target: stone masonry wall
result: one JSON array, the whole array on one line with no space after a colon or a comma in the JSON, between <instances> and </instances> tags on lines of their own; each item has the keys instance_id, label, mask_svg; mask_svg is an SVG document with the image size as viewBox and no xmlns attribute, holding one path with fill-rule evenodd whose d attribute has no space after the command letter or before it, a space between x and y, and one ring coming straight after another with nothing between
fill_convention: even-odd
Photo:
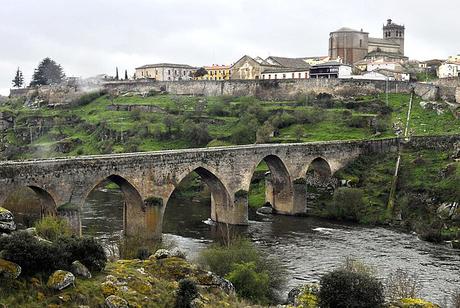
<instances>
[{"instance_id":1,"label":"stone masonry wall","mask_svg":"<svg viewBox=\"0 0 460 308\"><path fill-rule=\"evenodd\" d=\"M113 91L138 91L142 92L155 91L165 91L172 94L183 95L226 96L253 96L267 100L294 100L300 95L310 92L319 93L329 93L338 96L352 96L365 95L385 92L386 86L386 81L331 79L306 79L302 80L240 80L218 81L178 81L170 82L166 81L162 82L158 81L129 81L111 82L103 84L106 90ZM434 100L438 98L438 94L439 88L435 85L419 83L411 83L395 81L390 81L388 84L388 89L390 93L410 93L413 89L417 95L421 96L426 100Z\"/></svg>"}]
</instances>

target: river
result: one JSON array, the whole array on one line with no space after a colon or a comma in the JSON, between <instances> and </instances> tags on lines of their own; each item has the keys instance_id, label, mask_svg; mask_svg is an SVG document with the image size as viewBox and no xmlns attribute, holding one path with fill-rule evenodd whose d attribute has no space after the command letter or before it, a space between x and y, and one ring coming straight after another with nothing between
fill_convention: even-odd
<instances>
[{"instance_id":1,"label":"river","mask_svg":"<svg viewBox=\"0 0 460 308\"><path fill-rule=\"evenodd\" d=\"M275 216L261 216L251 211L249 226L237 229L242 233L248 236L258 247L269 255L278 258L286 268L288 273L288 284L283 293L285 294L292 288L306 282L317 282L321 275L336 267L348 257L359 259L376 269L378 277L383 279L398 268L404 269L416 273L423 285L421 297L440 304L452 291L460 286L460 251L441 245L437 245L419 240L417 236L379 227L369 227L305 217ZM171 242L187 253L188 258L193 260L203 248L212 243L216 236L215 227L205 222L210 214L210 203L191 202L172 198L168 203L163 228L164 240ZM114 234L120 234L122 227L122 194L118 191L96 190L89 197L83 212L83 233L109 238Z\"/></svg>"}]
</instances>

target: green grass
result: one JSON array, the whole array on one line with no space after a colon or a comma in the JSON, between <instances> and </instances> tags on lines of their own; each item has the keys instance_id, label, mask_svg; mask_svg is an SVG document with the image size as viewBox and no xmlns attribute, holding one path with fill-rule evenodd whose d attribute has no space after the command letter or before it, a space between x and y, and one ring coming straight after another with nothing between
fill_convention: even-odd
<instances>
[{"instance_id":1,"label":"green grass","mask_svg":"<svg viewBox=\"0 0 460 308\"><path fill-rule=\"evenodd\" d=\"M27 109L19 102L14 102L9 106L2 106L2 110L9 111L16 115L16 130L28 134L30 122L40 118L55 123L53 128L44 128L46 133L32 142L30 151L16 155L16 158L32 158L104 153L104 149L117 153L131 151L134 147L138 151L150 151L196 147L196 145L182 138L177 132L170 138L154 138L154 132L166 132L164 113L146 112L111 111L106 108L113 103L118 104L155 105L165 110L174 121L181 125L189 118L207 123L207 127L212 140L209 146L220 146L231 145L231 136L240 123L236 112L242 108L249 108L260 105L255 117L263 113L268 117L283 113L294 115L297 111L314 112L319 108L293 101L261 101L252 97L201 97L170 95L158 95L145 97L137 96L127 96L112 98L105 95L83 106L60 110L43 108L36 110ZM369 127L358 128L349 126L348 121L344 114L345 110L355 117L376 117L378 113L366 112L346 109L346 101L335 100L329 109L321 109L321 120L311 123L290 125L279 130L279 134L268 141L277 143L340 140L370 139L395 136L392 127L393 122L405 122L410 94L389 94L389 103L393 110L387 121L389 129L378 135ZM409 131L414 135L426 135L452 133L460 133L460 121L455 119L450 111L438 116L435 111L423 110L420 105L420 98L415 97ZM79 138L83 143L75 147L71 152L64 155L54 151L56 142L61 138ZM19 145L27 145L29 139L23 140L11 129L4 133L8 143ZM375 104L376 99L384 100L384 95L360 97L358 101L363 108L368 104ZM206 106L198 120L195 106L200 100L206 100ZM218 104L227 116L215 116L208 113ZM111 144L102 144L108 133L112 139ZM138 133L146 128L148 132L147 136ZM65 122L69 118L76 119L77 123ZM242 115L249 114L244 111Z\"/></svg>"}]
</instances>

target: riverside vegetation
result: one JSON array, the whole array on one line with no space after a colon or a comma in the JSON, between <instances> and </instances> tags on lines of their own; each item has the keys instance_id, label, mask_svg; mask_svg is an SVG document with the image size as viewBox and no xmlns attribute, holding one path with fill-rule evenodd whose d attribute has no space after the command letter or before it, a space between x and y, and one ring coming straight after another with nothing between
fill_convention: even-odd
<instances>
[{"instance_id":1,"label":"riverside vegetation","mask_svg":"<svg viewBox=\"0 0 460 308\"><path fill-rule=\"evenodd\" d=\"M32 109L19 100L10 101L0 108L0 112L9 119L11 124L0 137L3 141L0 151L3 158L20 159L154 150L255 143L361 139L389 137L402 130L410 95L390 94L388 107L382 95L343 99L337 99L325 94L303 94L295 102L266 102L250 97L196 97L151 93L146 94L130 93L114 96L99 91L87 95L67 107L53 108L43 107ZM276 300L276 286L283 283L283 275L275 261L270 261L245 240L237 240L222 244L215 244L203 252L200 258L200 266L211 270L233 282L239 297L220 291L216 294L196 291L194 285L204 283L204 273L195 266L180 258L122 260L108 263L100 274L96 271L91 279L78 279L74 288L61 292L49 291L42 272L35 278L35 272L24 265L24 277L9 283L13 288L2 288L2 303L10 306L19 299L23 306L34 306L39 299L42 305L100 305L109 295L124 296L131 306L146 305L141 298L148 296L156 306L173 306L199 299L204 306L229 305L233 307L244 306L249 302L265 305ZM460 239L458 212L448 215L438 210L443 203L459 202L460 168L457 153L405 149L401 154L402 162L394 208L389 212L387 205L396 158L395 154L361 157L335 175L347 181L347 187L337 188L333 194L329 191L316 191L312 214L324 217L357 221L368 224L397 224L419 232L424 239L436 241ZM378 305L383 303L385 288L369 271L344 267L323 277L320 287L306 285L298 291L295 304L299 307L342 307L328 301L341 296L336 285L353 285L355 281L368 281L372 288L366 289L370 293L353 295L349 291L344 302L357 307L369 307L369 301ZM421 98L414 98L410 132L415 135L460 134L460 124L446 105L439 103L430 105L420 104ZM50 247L57 247L47 255L66 255L59 266L66 270L76 258L65 246L80 245L77 239L63 240L52 231L62 225L43 221L41 234L51 239ZM249 194L249 206L258 208L264 204L264 174L269 168L262 162L255 172ZM399 307L436 306L414 299L418 294L407 292L394 298L400 300ZM196 174L189 178L185 194L189 196L207 189ZM24 240L28 235L12 235L20 242L29 242L41 247L38 240ZM151 253L145 251L134 256L143 259ZM121 284L112 286L110 274ZM102 284L111 288L111 292L102 290ZM156 112L144 112L145 105ZM59 269L52 263L47 269ZM56 262L52 258L42 262ZM90 267L84 260L77 260Z\"/></svg>"}]
</instances>

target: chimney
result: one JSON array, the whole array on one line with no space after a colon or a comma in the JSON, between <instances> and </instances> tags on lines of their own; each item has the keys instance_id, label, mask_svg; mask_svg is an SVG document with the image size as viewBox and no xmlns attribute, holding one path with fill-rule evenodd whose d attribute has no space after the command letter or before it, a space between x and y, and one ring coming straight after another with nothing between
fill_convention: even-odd
<instances>
[{"instance_id":1,"label":"chimney","mask_svg":"<svg viewBox=\"0 0 460 308\"><path fill-rule=\"evenodd\" d=\"M389 26L392 22L392 19L388 19L387 22Z\"/></svg>"}]
</instances>

